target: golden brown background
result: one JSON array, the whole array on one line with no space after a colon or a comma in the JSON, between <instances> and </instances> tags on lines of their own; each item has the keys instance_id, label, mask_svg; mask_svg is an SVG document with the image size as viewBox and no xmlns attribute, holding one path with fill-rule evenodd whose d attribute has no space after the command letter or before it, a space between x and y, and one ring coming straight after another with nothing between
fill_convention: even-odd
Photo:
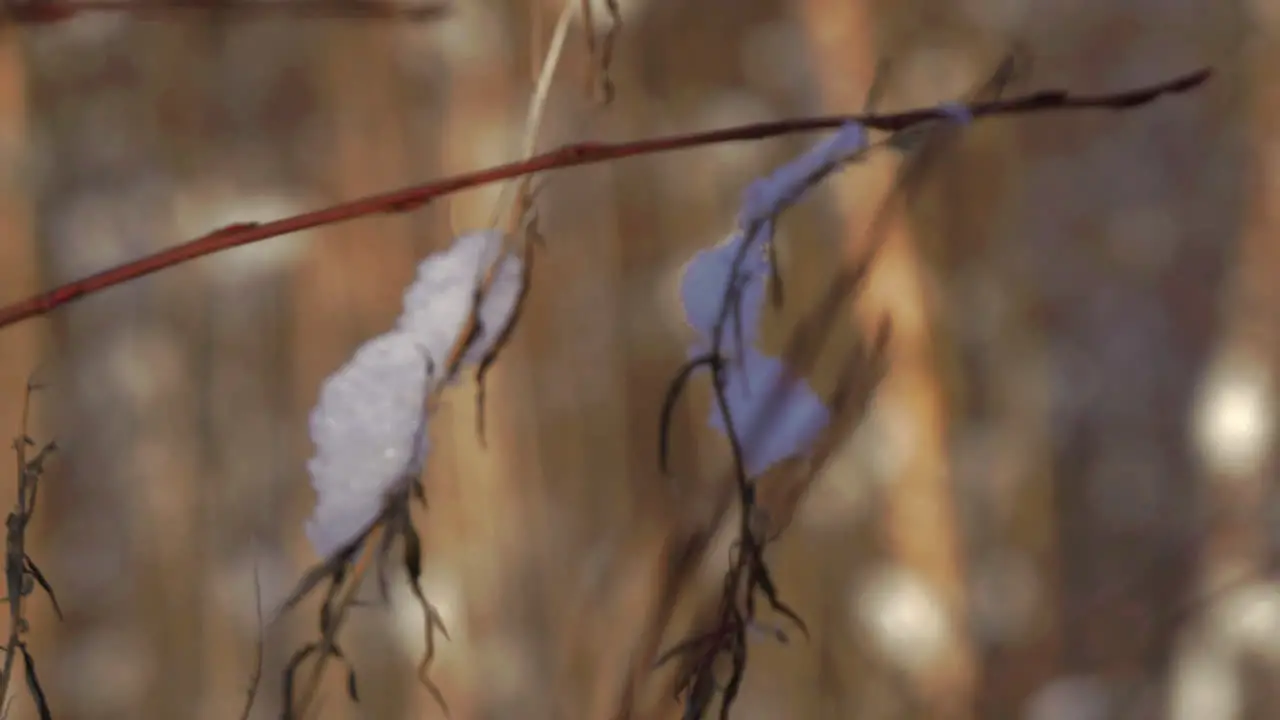
<instances>
[{"instance_id":1,"label":"golden brown background","mask_svg":"<svg viewBox=\"0 0 1280 720\"><path fill-rule=\"evenodd\" d=\"M861 107L878 58L893 61L886 110L955 99L982 81L1014 42L1026 46L1034 65L1010 92L1059 87L1085 92L1127 89L1211 64L1220 72L1205 89L1124 114L1052 115L984 122L968 131L889 226L889 241L848 321L851 328L888 311L896 321L891 370L867 418L811 494L771 558L783 590L813 632L784 646L760 637L734 718L1244 719L1280 717L1280 585L1271 579L1280 538L1273 425L1280 324L1280 3L1269 0L626 0L615 67L616 103L602 111L585 96L589 59L575 30L542 143L627 138ZM491 217L497 187L467 193L409 215L369 218L195 261L0 332L0 432L17 434L24 381L32 373L51 386L36 398L34 434L65 447L49 476L31 547L67 613L59 624L42 597L32 598L32 647L56 718L234 719L243 704L257 638L255 567L269 613L313 558L300 530L311 505L306 419L319 383L363 340L389 327L417 260ZM797 138L710 148L547 175L540 206L547 240L526 317L490 388L488 449L475 440L469 390L453 392L434 421L425 585L454 633L435 670L457 719L610 719L656 583L671 517L695 495L656 470L657 410L687 338L674 294L681 262L728 231L744 184L805 145ZM269 219L514 157L529 96L533 56L549 35L559 1L455 0L450 18L434 23L239 17L231 10L147 16L97 12L43 27L0 27L0 302L8 302L235 221ZM324 718L439 718L414 676L422 623L402 586L388 608L362 608L345 641L362 682L363 705L349 704L336 666L321 709ZM841 246L854 255L897 167L888 155L846 173L784 220L784 262L793 287L819 287ZM315 628L312 604L268 633L255 719L278 716L281 664ZM725 455L694 400L677 420L677 466L711 475ZM651 682L642 717L679 717L661 676ZM698 591L717 593L722 566L709 562ZM20 682L11 718L35 717Z\"/></svg>"}]
</instances>

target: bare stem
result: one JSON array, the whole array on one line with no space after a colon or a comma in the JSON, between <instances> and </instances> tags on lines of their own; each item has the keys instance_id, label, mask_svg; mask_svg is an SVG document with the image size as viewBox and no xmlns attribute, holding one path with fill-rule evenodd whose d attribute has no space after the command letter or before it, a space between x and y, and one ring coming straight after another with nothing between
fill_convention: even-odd
<instances>
[{"instance_id":1,"label":"bare stem","mask_svg":"<svg viewBox=\"0 0 1280 720\"><path fill-rule=\"evenodd\" d=\"M735 126L717 130L616 143L584 143L567 145L529 158L342 203L333 206L269 222L232 224L187 242L95 274L0 308L0 329L43 314L82 297L211 254L274 237L370 215L410 212L437 198L471 188L541 172L731 142L751 141L791 134L833 129L853 121L875 130L894 131L950 116L939 109L920 109L901 113L822 116ZM1167 81L1123 92L1098 95L1073 95L1065 91L1044 91L1010 99L969 104L967 110L976 119L1052 111L1125 110L1149 103L1166 94L1187 92L1208 80L1213 70L1205 68Z\"/></svg>"}]
</instances>

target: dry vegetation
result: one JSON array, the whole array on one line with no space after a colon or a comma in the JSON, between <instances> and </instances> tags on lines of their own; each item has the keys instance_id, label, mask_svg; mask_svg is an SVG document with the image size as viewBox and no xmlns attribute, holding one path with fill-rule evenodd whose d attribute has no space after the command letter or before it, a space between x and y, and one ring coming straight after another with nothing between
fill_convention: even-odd
<instances>
[{"instance_id":1,"label":"dry vegetation","mask_svg":"<svg viewBox=\"0 0 1280 720\"><path fill-rule=\"evenodd\" d=\"M1280 714L1280 587L1273 578L1280 523L1274 491L1280 204L1280 17L1266 0L949 0L576 0L562 54L555 40L564 0L111 2L7 2L0 35L0 427L20 436L15 473L0 475L0 495L17 497L7 551L11 662L38 660L40 693L5 670L10 718L236 718L279 717L289 703L280 682L300 646L330 643L334 605L315 592L274 623L300 577L336 582L344 663L329 663L309 712L321 718L439 718L504 720L677 719L713 669L722 687L742 668L705 650L750 648L732 718L1244 719ZM314 500L307 481L307 418L323 379L394 319L419 259L497 218L538 261L518 322L488 375L482 407L471 375L434 404L424 508L409 502L388 526L387 598L338 566L374 577L373 550L322 568L300 532ZM792 361L822 396L844 398L844 411L808 460L784 463L746 495L725 437L703 426L713 394L702 380L670 402L689 338L677 293L681 263L732 231L744 187L811 143L799 130L829 129L861 110L890 143L790 210L778 226L778 267L786 302L765 312L762 345ZM415 675L427 635L416 586L445 625L426 686ZM952 128L938 104L967 101L975 122ZM741 617L743 582L763 590L751 623ZM559 66L545 98L532 90L549 61ZM527 133L531 92L545 112L537 135ZM1124 94L1174 79L1175 94ZM687 649L655 671L652 662L670 647ZM764 608L780 599L804 624Z\"/></svg>"}]
</instances>

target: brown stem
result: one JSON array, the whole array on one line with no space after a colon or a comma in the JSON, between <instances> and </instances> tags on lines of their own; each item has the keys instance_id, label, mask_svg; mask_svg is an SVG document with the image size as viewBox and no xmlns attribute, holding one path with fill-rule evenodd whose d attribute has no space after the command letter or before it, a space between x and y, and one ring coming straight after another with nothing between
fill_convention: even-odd
<instances>
[{"instance_id":1,"label":"brown stem","mask_svg":"<svg viewBox=\"0 0 1280 720\"><path fill-rule=\"evenodd\" d=\"M76 299L216 252L307 229L370 215L408 212L442 196L470 188L535 173L728 142L749 141L797 133L832 129L854 121L874 130L894 131L932 120L948 119L947 113L933 108L888 114L836 115L751 124L710 131L615 143L583 143L568 145L530 158L375 195L270 222L232 224L180 245L60 286L39 295L0 308L0 328L43 314ZM1186 92L1207 81L1213 70L1205 68L1168 81L1120 93L1097 95L1072 95L1064 91L1044 91L1012 99L972 104L967 108L974 119L1062 110L1123 110L1149 103L1165 94Z\"/></svg>"}]
</instances>

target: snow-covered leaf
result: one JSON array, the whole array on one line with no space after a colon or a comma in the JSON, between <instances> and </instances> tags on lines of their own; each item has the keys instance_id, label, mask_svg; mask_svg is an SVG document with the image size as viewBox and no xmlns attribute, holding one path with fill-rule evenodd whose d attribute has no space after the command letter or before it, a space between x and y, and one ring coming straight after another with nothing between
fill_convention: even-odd
<instances>
[{"instance_id":1,"label":"snow-covered leaf","mask_svg":"<svg viewBox=\"0 0 1280 720\"><path fill-rule=\"evenodd\" d=\"M744 471L753 478L781 461L806 453L830 421L830 410L803 379L795 377L781 359L765 355L754 347L770 272L769 252L778 216L840 166L861 156L869 146L865 127L850 122L805 153L747 187L738 220L739 229L720 244L697 253L686 266L681 282L681 298L688 324L700 335L689 354L702 355L715 343L715 326L729 313L728 335L720 337L722 354L731 355L723 366L724 399L743 453ZM726 433L725 417L717 402L711 410L710 426ZM733 264L744 253L736 272Z\"/></svg>"},{"instance_id":2,"label":"snow-covered leaf","mask_svg":"<svg viewBox=\"0 0 1280 720\"><path fill-rule=\"evenodd\" d=\"M807 192L842 165L859 157L868 148L868 134L862 125L850 122L844 125L835 133L796 158L767 175L752 182L744 193L739 223L744 228L773 219L796 202Z\"/></svg>"},{"instance_id":3,"label":"snow-covered leaf","mask_svg":"<svg viewBox=\"0 0 1280 720\"><path fill-rule=\"evenodd\" d=\"M471 316L478 290L491 266L498 261L493 281L476 309L480 328L462 358L464 364L477 364L491 349L498 335L513 313L523 285L522 260L505 250L502 234L494 229L469 233L458 237L450 248L427 257L419 265L416 277L404 295L404 311L397 323L397 328L413 336L432 360L436 372L442 372L450 354L460 340Z\"/></svg>"},{"instance_id":4,"label":"snow-covered leaf","mask_svg":"<svg viewBox=\"0 0 1280 720\"><path fill-rule=\"evenodd\" d=\"M756 477L781 461L807 453L822 431L830 423L830 411L805 380L793 375L781 359L763 354L749 347L743 355L726 365L724 396L735 431L741 442L745 469L748 477ZM709 425L725 433L724 415L714 400Z\"/></svg>"},{"instance_id":5,"label":"snow-covered leaf","mask_svg":"<svg viewBox=\"0 0 1280 720\"><path fill-rule=\"evenodd\" d=\"M743 245L742 236L735 234L725 241L699 252L686 264L681 283L681 297L688 324L704 338L710 338L723 311L727 290L733 282L735 287L744 340L753 338L763 304L768 272L768 260L762 250L749 249L738 269L737 275L733 275L733 263Z\"/></svg>"},{"instance_id":6,"label":"snow-covered leaf","mask_svg":"<svg viewBox=\"0 0 1280 720\"><path fill-rule=\"evenodd\" d=\"M317 497L317 507L305 530L318 553L327 556L361 533L378 516L385 494L420 476L427 449L424 402L428 387L426 358L414 338L404 332L395 331L372 339L359 348L353 358L323 383L318 402L310 417L310 430L316 452L307 465Z\"/></svg>"}]
</instances>

